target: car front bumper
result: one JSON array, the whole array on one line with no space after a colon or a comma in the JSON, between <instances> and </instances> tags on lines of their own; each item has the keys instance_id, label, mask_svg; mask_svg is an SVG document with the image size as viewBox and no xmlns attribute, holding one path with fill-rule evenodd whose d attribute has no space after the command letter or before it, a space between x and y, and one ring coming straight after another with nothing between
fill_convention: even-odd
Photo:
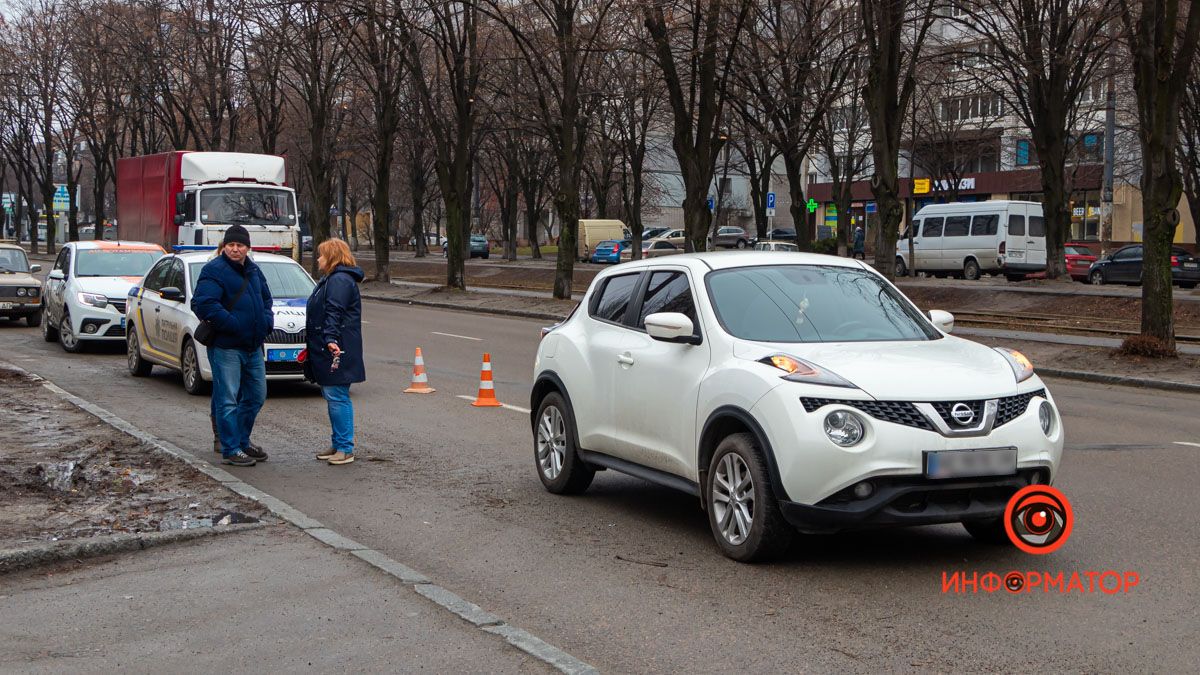
<instances>
[{"instance_id":1,"label":"car front bumper","mask_svg":"<svg viewBox=\"0 0 1200 675\"><path fill-rule=\"evenodd\" d=\"M782 510L791 523L804 531L830 531L867 527L943 523L994 517L1002 513L1008 497L1038 474L1038 482L1052 482L1060 462L1064 440L1061 418L1055 408L1054 425L1049 436L1042 432L1037 410L1043 400L1053 401L1049 394L1032 398L1023 412L983 436L944 436L940 433L873 417L860 409L837 403L827 404L808 413L791 387L779 387L761 398L752 413L762 424L772 449L780 483ZM967 478L931 479L924 476L927 451L994 449L1017 448L1016 474ZM848 449L830 442L823 429L825 416L838 409L855 413L865 423L864 439ZM871 481L871 495L856 500L852 488L863 481Z\"/></svg>"},{"instance_id":2,"label":"car front bumper","mask_svg":"<svg viewBox=\"0 0 1200 675\"><path fill-rule=\"evenodd\" d=\"M122 341L126 338L125 315L110 303L103 308L73 302L69 309L73 332L78 339L92 341Z\"/></svg>"},{"instance_id":3,"label":"car front bumper","mask_svg":"<svg viewBox=\"0 0 1200 675\"><path fill-rule=\"evenodd\" d=\"M34 314L41 309L40 298L0 298L0 316L11 317L22 317Z\"/></svg>"}]
</instances>

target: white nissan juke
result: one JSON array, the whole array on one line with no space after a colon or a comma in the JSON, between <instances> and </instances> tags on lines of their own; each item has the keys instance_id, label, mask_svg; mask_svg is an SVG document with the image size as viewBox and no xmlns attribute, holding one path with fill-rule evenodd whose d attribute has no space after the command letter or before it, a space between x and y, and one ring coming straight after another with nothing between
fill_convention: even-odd
<instances>
[{"instance_id":1,"label":"white nissan juke","mask_svg":"<svg viewBox=\"0 0 1200 675\"><path fill-rule=\"evenodd\" d=\"M802 253L733 252L679 256L621 264L598 275L576 311L562 323L545 331L536 356L531 408L536 470L546 489L557 494L585 491L597 470L612 469L700 496L716 541L725 555L740 561L762 560L786 548L795 532L831 532L856 528L962 522L973 536L990 541L1006 540L1002 518L1008 498L1025 485L1050 483L1056 475L1065 438L1054 400L1023 354L950 336L954 317L936 310L925 316L886 279L860 261Z\"/></svg>"}]
</instances>

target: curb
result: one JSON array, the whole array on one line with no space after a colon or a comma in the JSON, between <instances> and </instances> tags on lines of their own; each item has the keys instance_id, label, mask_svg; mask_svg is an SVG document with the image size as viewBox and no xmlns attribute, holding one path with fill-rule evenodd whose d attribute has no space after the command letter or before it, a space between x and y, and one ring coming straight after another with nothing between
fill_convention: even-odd
<instances>
[{"instance_id":1,"label":"curb","mask_svg":"<svg viewBox=\"0 0 1200 675\"><path fill-rule=\"evenodd\" d=\"M1039 367L1036 371L1038 375L1096 383L1127 386L1168 391L1174 391L1200 394L1200 385L1167 381L1090 372Z\"/></svg>"},{"instance_id":2,"label":"curb","mask_svg":"<svg viewBox=\"0 0 1200 675\"><path fill-rule=\"evenodd\" d=\"M273 514L338 552L350 554L409 587L418 594L486 633L504 638L510 645L562 672L572 675L591 675L599 672L596 668L474 604L443 587L430 583L429 578L380 552L341 535L286 503L242 481L235 476L174 445L138 428L107 410L74 395L42 377L9 363L0 360L0 365L29 377L60 397L96 417L102 422L147 444L159 452L183 462L209 476L235 493L259 503ZM142 547L136 540L128 550L136 550ZM191 530L168 533L175 535L190 534ZM265 523L249 524L261 527Z\"/></svg>"},{"instance_id":3,"label":"curb","mask_svg":"<svg viewBox=\"0 0 1200 675\"><path fill-rule=\"evenodd\" d=\"M566 314L559 315L546 312L540 312L520 310L509 310L486 307L466 306L449 303L443 303L430 301L388 297L365 292L362 297L366 299L397 304L405 304L440 309L451 310L510 317L559 322L566 318Z\"/></svg>"},{"instance_id":4,"label":"curb","mask_svg":"<svg viewBox=\"0 0 1200 675\"><path fill-rule=\"evenodd\" d=\"M271 524L261 522L187 529L166 532L126 533L53 543L0 551L0 575L36 566L70 560L77 560L139 550L223 534L231 534L261 528Z\"/></svg>"}]
</instances>

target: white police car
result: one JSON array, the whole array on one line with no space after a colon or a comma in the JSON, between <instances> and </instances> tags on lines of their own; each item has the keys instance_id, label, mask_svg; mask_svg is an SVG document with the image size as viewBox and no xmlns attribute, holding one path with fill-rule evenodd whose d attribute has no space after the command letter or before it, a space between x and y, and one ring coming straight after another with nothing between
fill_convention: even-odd
<instances>
[{"instance_id":1,"label":"white police car","mask_svg":"<svg viewBox=\"0 0 1200 675\"><path fill-rule=\"evenodd\" d=\"M191 309L191 300L203 266L215 256L212 249L169 254L163 257L129 293L127 312L128 331L127 344L128 367L131 374L138 377L148 376L155 365L164 366L181 372L185 391L195 395L205 393L210 386L212 375L206 349L192 338L199 321ZM272 295L275 327L267 337L263 355L266 360L266 376L268 380L303 381L303 366L297 359L305 344L306 303L315 283L305 269L289 257L254 251L252 258L262 271Z\"/></svg>"},{"instance_id":2,"label":"white police car","mask_svg":"<svg viewBox=\"0 0 1200 675\"><path fill-rule=\"evenodd\" d=\"M119 341L125 338L125 303L127 292L164 253L162 247L151 243L115 241L81 241L64 244L47 277L42 294L42 335L46 342L58 341L65 351L75 353L81 350L85 342Z\"/></svg>"}]
</instances>

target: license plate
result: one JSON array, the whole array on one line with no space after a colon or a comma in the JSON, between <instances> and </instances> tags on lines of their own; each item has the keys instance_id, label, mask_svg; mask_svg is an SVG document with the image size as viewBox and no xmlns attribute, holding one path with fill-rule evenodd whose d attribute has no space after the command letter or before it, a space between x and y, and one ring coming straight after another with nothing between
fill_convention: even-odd
<instances>
[{"instance_id":1,"label":"license plate","mask_svg":"<svg viewBox=\"0 0 1200 675\"><path fill-rule=\"evenodd\" d=\"M267 361L272 362L294 362L298 360L299 355L303 348L293 348L291 349L271 349L267 350Z\"/></svg>"},{"instance_id":2,"label":"license plate","mask_svg":"<svg viewBox=\"0 0 1200 675\"><path fill-rule=\"evenodd\" d=\"M1025 251L1019 250L1012 250L1008 252L1007 257L1013 259L1025 259Z\"/></svg>"},{"instance_id":3,"label":"license plate","mask_svg":"<svg viewBox=\"0 0 1200 675\"><path fill-rule=\"evenodd\" d=\"M14 303L6 302L0 302L0 310L9 310L15 307Z\"/></svg>"},{"instance_id":4,"label":"license plate","mask_svg":"<svg viewBox=\"0 0 1200 675\"><path fill-rule=\"evenodd\" d=\"M1192 262L1185 262L1182 267L1190 269L1200 268L1200 263Z\"/></svg>"},{"instance_id":5,"label":"license plate","mask_svg":"<svg viewBox=\"0 0 1200 675\"><path fill-rule=\"evenodd\" d=\"M928 478L936 479L1004 475L1010 475L1016 473L1017 457L1017 449L1013 447L1001 448L962 450L932 451L925 452L925 473Z\"/></svg>"}]
</instances>

